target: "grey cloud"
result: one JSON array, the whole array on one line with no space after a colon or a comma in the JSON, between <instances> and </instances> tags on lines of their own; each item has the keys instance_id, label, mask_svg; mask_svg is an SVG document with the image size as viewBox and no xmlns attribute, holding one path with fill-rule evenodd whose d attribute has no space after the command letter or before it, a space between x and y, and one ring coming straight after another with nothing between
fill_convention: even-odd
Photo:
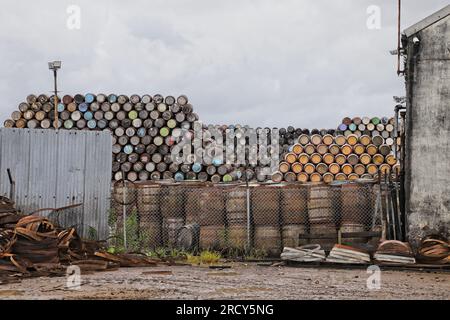
<instances>
[{"instance_id":1,"label":"grey cloud","mask_svg":"<svg viewBox=\"0 0 450 320\"><path fill-rule=\"evenodd\" d=\"M396 59L388 54L396 45L396 9L394 1L378 0L315 1L307 0L209 1L205 0L171 1L64 1L52 2L48 0L38 2L9 2L2 4L0 38L0 94L2 98L0 121L4 121L28 93L50 92L52 85L52 77L46 66L47 61L60 58L64 63L60 74L60 88L64 93L111 92L130 94L136 93L187 94L204 123L245 123L255 126L335 127L345 115L391 115L393 106L392 96L404 94L403 79L396 76ZM404 29L447 4L446 0L411 0L404 3ZM69 4L78 4L82 11L82 30L67 30L66 25L66 9ZM382 8L382 30L367 30L366 25L366 8L374 3Z\"/></svg>"}]
</instances>

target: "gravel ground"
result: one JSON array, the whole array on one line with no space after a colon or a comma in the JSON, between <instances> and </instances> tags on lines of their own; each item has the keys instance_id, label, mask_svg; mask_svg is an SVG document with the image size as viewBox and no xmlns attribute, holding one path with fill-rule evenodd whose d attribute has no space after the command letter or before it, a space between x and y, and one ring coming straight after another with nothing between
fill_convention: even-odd
<instances>
[{"instance_id":1,"label":"gravel ground","mask_svg":"<svg viewBox=\"0 0 450 320\"><path fill-rule=\"evenodd\" d=\"M204 267L176 266L164 266L148 268L122 268L116 271L98 272L81 276L81 286L79 290L68 289L66 285L67 281L66 277L38 278L24 279L19 283L0 284L0 299L342 299L346 300L367 299L450 299L450 273L436 272L381 271L381 290L368 290L366 284L369 275L362 269L350 270L314 268L273 267L259 266L253 263L234 263L230 269L217 270Z\"/></svg>"}]
</instances>

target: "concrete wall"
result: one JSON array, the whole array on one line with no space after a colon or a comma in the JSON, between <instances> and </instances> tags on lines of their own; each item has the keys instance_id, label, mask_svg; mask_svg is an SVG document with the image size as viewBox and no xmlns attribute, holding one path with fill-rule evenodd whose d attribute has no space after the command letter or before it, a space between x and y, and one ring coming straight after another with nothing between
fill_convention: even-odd
<instances>
[{"instance_id":1,"label":"concrete wall","mask_svg":"<svg viewBox=\"0 0 450 320\"><path fill-rule=\"evenodd\" d=\"M411 36L407 40L406 84L407 88L407 109L405 177L407 224L409 239L415 246L424 235L438 232L448 237L450 229L450 15L443 19ZM414 45L412 41L415 36L420 39L420 45Z\"/></svg>"}]
</instances>

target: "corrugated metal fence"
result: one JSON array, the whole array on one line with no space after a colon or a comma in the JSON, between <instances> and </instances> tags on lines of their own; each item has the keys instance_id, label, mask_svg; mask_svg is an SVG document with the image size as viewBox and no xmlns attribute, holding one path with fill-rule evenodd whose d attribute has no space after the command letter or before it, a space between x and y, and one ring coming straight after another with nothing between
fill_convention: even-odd
<instances>
[{"instance_id":1,"label":"corrugated metal fence","mask_svg":"<svg viewBox=\"0 0 450 320\"><path fill-rule=\"evenodd\" d=\"M57 208L73 204L84 203L76 208L61 211L54 218L62 227L77 226L78 231L84 235L102 239L108 236L108 215L111 184L111 159L112 149L111 133L104 131L88 131L12 129L2 128L0 132L0 195L9 196L10 186L7 173L9 167L16 183L15 198L16 206L26 214L42 208Z\"/></svg>"}]
</instances>

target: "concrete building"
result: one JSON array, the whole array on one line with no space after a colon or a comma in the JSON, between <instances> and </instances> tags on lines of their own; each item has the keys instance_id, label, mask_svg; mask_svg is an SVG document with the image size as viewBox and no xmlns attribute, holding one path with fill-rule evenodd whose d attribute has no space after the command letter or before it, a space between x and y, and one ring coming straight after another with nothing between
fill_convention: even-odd
<instances>
[{"instance_id":1,"label":"concrete building","mask_svg":"<svg viewBox=\"0 0 450 320\"><path fill-rule=\"evenodd\" d=\"M404 31L403 46L406 50L405 68L407 103L406 125L405 190L408 238L415 246L424 235L439 233L449 238L450 226L450 5L414 25Z\"/></svg>"}]
</instances>

